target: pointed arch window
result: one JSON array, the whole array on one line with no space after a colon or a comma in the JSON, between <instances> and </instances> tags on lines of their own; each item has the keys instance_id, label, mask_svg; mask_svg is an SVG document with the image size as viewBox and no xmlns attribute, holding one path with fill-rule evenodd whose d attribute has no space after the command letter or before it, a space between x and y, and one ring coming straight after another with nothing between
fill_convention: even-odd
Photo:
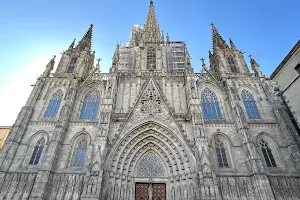
<instances>
[{"instance_id":1,"label":"pointed arch window","mask_svg":"<svg viewBox=\"0 0 300 200\"><path fill-rule=\"evenodd\" d=\"M77 143L74 153L75 153L74 157L75 157L74 161L73 166L84 166L85 156L87 149L87 141L85 138L81 140Z\"/></svg>"},{"instance_id":2,"label":"pointed arch window","mask_svg":"<svg viewBox=\"0 0 300 200\"><path fill-rule=\"evenodd\" d=\"M72 73L74 71L77 60L77 57L72 57L67 70L67 73Z\"/></svg>"},{"instance_id":3,"label":"pointed arch window","mask_svg":"<svg viewBox=\"0 0 300 200\"><path fill-rule=\"evenodd\" d=\"M91 120L96 119L99 108L100 99L100 95L99 91L95 90L91 90L93 91L88 92L85 97L84 100L81 111L80 118L80 119L84 119Z\"/></svg>"},{"instance_id":4,"label":"pointed arch window","mask_svg":"<svg viewBox=\"0 0 300 200\"><path fill-rule=\"evenodd\" d=\"M153 47L148 47L147 52L147 69L150 70L155 70L156 68L156 49Z\"/></svg>"},{"instance_id":5,"label":"pointed arch window","mask_svg":"<svg viewBox=\"0 0 300 200\"><path fill-rule=\"evenodd\" d=\"M50 100L44 116L44 117L51 118L55 118L59 109L63 96L63 93L60 89L58 90L52 95L51 100Z\"/></svg>"},{"instance_id":6,"label":"pointed arch window","mask_svg":"<svg viewBox=\"0 0 300 200\"><path fill-rule=\"evenodd\" d=\"M262 139L260 143L261 149L265 160L268 167L277 167L276 161L275 160L273 156L271 148L270 148L268 143L264 140Z\"/></svg>"},{"instance_id":7,"label":"pointed arch window","mask_svg":"<svg viewBox=\"0 0 300 200\"><path fill-rule=\"evenodd\" d=\"M45 143L45 139L43 138L41 138L36 144L34 148L34 150L31 157L29 164L32 165L37 165L41 156L42 152L44 148Z\"/></svg>"},{"instance_id":8,"label":"pointed arch window","mask_svg":"<svg viewBox=\"0 0 300 200\"><path fill-rule=\"evenodd\" d=\"M245 108L246 111L249 119L261 119L260 113L259 112L255 101L253 96L249 91L245 90L244 89L241 93L242 98Z\"/></svg>"},{"instance_id":9,"label":"pointed arch window","mask_svg":"<svg viewBox=\"0 0 300 200\"><path fill-rule=\"evenodd\" d=\"M215 144L215 148L217 156L218 162L218 166L221 168L229 168L229 166L227 158L226 151L224 143L220 139L216 139Z\"/></svg>"},{"instance_id":10,"label":"pointed arch window","mask_svg":"<svg viewBox=\"0 0 300 200\"><path fill-rule=\"evenodd\" d=\"M236 66L235 62L233 57L228 57L227 60L229 67L231 71L231 72L236 73L238 72Z\"/></svg>"},{"instance_id":11,"label":"pointed arch window","mask_svg":"<svg viewBox=\"0 0 300 200\"><path fill-rule=\"evenodd\" d=\"M205 88L202 93L201 96L203 113L204 115L204 120L209 120L214 119L218 120L222 119L221 111L220 108L220 104L214 92L207 88Z\"/></svg>"}]
</instances>

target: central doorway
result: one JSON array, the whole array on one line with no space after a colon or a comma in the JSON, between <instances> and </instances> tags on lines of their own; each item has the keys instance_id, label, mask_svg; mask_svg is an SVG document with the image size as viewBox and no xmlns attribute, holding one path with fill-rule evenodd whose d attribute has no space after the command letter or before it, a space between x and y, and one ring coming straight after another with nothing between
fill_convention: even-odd
<instances>
[{"instance_id":1,"label":"central doorway","mask_svg":"<svg viewBox=\"0 0 300 200\"><path fill-rule=\"evenodd\" d=\"M135 188L135 200L166 200L166 187L165 183L136 183Z\"/></svg>"}]
</instances>

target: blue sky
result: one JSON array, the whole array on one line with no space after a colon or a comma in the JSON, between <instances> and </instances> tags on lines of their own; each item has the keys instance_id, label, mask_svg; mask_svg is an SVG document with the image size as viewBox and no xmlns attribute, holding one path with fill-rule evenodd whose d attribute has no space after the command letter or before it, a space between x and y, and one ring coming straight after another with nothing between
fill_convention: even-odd
<instances>
[{"instance_id":1,"label":"blue sky","mask_svg":"<svg viewBox=\"0 0 300 200\"><path fill-rule=\"evenodd\" d=\"M81 39L91 23L94 23L93 46L97 57L104 58L101 62L102 71L107 72L110 65L115 46L118 42L128 40L131 27L135 24L144 24L146 19L149 4L149 0L119 0L75 1L64 0L40 1L42 0L16 1L1 1L0 12L0 90L1 94L0 105L0 125L12 125L19 111L26 101L31 91L30 85L35 83L36 79L43 71L47 63L53 56L57 54L56 65L60 59L60 52L66 49L74 38ZM299 39L300 32L299 19L299 10L300 2L296 1L270 0L181 0L154 0L157 18L161 28L170 35L171 40L185 41L192 59L192 65L197 73L201 66L199 59L205 57L208 65L208 52L211 48L211 29L210 24L213 22L225 40L231 37L237 47L245 52L247 63L249 63L248 54L252 55L260 65L264 73L269 76Z\"/></svg>"}]
</instances>

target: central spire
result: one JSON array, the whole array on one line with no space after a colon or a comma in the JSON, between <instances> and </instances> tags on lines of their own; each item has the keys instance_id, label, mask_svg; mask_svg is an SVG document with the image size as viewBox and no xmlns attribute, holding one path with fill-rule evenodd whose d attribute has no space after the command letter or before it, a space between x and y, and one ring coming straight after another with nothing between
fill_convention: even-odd
<instances>
[{"instance_id":1,"label":"central spire","mask_svg":"<svg viewBox=\"0 0 300 200\"><path fill-rule=\"evenodd\" d=\"M144 27L144 31L143 38L144 42L156 43L160 41L160 31L159 24L157 23L155 11L154 5L152 0L150 2L148 14L145 26Z\"/></svg>"}]
</instances>

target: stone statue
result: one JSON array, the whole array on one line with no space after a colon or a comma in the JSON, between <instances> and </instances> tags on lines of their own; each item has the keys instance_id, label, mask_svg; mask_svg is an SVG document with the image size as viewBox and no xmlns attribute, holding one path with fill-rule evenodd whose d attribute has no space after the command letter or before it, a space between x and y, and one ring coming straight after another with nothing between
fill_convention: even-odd
<instances>
[{"instance_id":1,"label":"stone statue","mask_svg":"<svg viewBox=\"0 0 300 200\"><path fill-rule=\"evenodd\" d=\"M49 76L51 71L52 71L54 67L55 59L56 56L54 54L54 56L49 62L46 66L46 68L44 72L43 71L43 76Z\"/></svg>"}]
</instances>

